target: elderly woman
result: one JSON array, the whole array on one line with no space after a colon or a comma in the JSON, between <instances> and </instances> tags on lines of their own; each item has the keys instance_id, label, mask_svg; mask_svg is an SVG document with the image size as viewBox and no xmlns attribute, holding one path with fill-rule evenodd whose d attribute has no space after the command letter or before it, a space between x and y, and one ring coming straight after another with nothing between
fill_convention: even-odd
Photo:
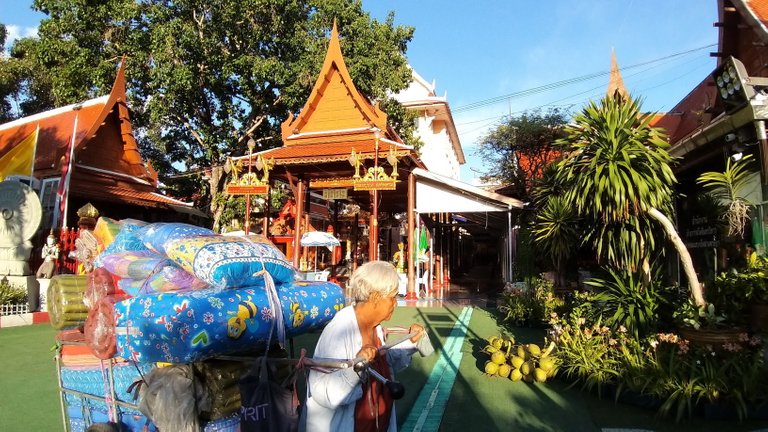
<instances>
[{"instance_id":1,"label":"elderly woman","mask_svg":"<svg viewBox=\"0 0 768 432\"><path fill-rule=\"evenodd\" d=\"M323 331L319 339L314 353L315 357L340 359L365 358L375 370L385 377L392 379L394 371L408 367L411 356L416 350L416 344L424 335L424 328L417 324L411 324L409 333L417 333L411 339L382 352L378 348L384 344L384 335L381 323L390 319L395 308L399 282L396 270L391 263L380 261L371 261L358 268L350 279L350 288L355 304L340 310ZM372 378L364 380L351 368L325 372L311 370L308 380L308 397L302 417L302 428L311 432L362 431L396 431L396 416L392 397L384 385Z\"/></svg>"}]
</instances>

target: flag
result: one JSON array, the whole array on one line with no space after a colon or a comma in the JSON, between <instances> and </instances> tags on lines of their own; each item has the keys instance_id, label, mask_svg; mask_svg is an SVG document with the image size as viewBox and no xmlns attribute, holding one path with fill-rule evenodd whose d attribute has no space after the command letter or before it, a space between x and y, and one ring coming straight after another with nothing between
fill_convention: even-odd
<instances>
[{"instance_id":1,"label":"flag","mask_svg":"<svg viewBox=\"0 0 768 432\"><path fill-rule=\"evenodd\" d=\"M39 130L39 125L34 131L8 152L0 158L0 182L11 175L32 176Z\"/></svg>"},{"instance_id":2,"label":"flag","mask_svg":"<svg viewBox=\"0 0 768 432\"><path fill-rule=\"evenodd\" d=\"M71 140L67 150L61 163L61 178L59 182L57 193L58 211L55 215L54 222L54 226L58 226L60 222L62 228L66 228L66 217L68 204L69 184L70 183L76 137L79 114L77 112L74 122Z\"/></svg>"}]
</instances>

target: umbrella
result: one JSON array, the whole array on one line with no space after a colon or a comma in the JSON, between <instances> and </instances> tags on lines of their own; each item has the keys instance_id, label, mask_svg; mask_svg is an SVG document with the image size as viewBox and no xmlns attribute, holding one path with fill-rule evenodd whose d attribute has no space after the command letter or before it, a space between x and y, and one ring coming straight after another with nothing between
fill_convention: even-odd
<instances>
[{"instance_id":1,"label":"umbrella","mask_svg":"<svg viewBox=\"0 0 768 432\"><path fill-rule=\"evenodd\" d=\"M311 231L303 234L300 242L301 246L310 247L314 246L315 247L324 246L329 247L340 246L339 240L330 233L325 232L321 231Z\"/></svg>"},{"instance_id":2,"label":"umbrella","mask_svg":"<svg viewBox=\"0 0 768 432\"><path fill-rule=\"evenodd\" d=\"M339 240L331 233L320 231L311 231L303 234L300 242L301 246L308 247L328 247L329 250L333 251L333 248L340 246ZM314 270L316 271L317 267L317 254L315 254Z\"/></svg>"}]
</instances>

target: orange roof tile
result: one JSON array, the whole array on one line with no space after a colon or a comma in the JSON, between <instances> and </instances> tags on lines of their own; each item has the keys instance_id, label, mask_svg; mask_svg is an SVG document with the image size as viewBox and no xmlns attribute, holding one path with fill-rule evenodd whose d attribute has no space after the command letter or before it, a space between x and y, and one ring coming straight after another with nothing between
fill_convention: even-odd
<instances>
[{"instance_id":1,"label":"orange roof tile","mask_svg":"<svg viewBox=\"0 0 768 432\"><path fill-rule=\"evenodd\" d=\"M189 204L160 194L155 192L129 189L123 187L92 183L78 183L77 188L74 188L70 193L76 196L104 201L159 208L167 208L172 205L190 207Z\"/></svg>"},{"instance_id":2,"label":"orange roof tile","mask_svg":"<svg viewBox=\"0 0 768 432\"><path fill-rule=\"evenodd\" d=\"M689 135L697 129L706 125L717 99L716 89L709 76L700 83L684 98L667 113L659 114L651 123L652 126L666 128L670 143L674 144Z\"/></svg>"},{"instance_id":3,"label":"orange roof tile","mask_svg":"<svg viewBox=\"0 0 768 432\"><path fill-rule=\"evenodd\" d=\"M345 161L349 158L353 149L358 154L367 159L373 159L375 152L375 140L371 139L344 142L333 142L322 144L309 144L286 146L268 150L253 155L261 154L265 158L274 158L275 165L287 165ZM379 158L385 158L391 148L398 157L411 155L415 156L415 151L410 147L402 144L380 140L379 145Z\"/></svg>"},{"instance_id":4,"label":"orange roof tile","mask_svg":"<svg viewBox=\"0 0 768 432\"><path fill-rule=\"evenodd\" d=\"M748 7L752 10L758 20L761 21L764 26L768 27L768 0L747 0L746 3Z\"/></svg>"},{"instance_id":5,"label":"orange roof tile","mask_svg":"<svg viewBox=\"0 0 768 432\"><path fill-rule=\"evenodd\" d=\"M133 135L126 105L125 70L123 61L118 71L110 94L81 103L66 106L16 120L0 126L0 157L14 147L39 126L40 130L37 147L34 168L37 177L56 176L61 169L60 163L64 160L73 138L73 130L75 135L75 160L102 167L106 169L137 177L154 183L157 179L144 163ZM103 126L109 121L118 130L112 131ZM88 145L96 141L98 145Z\"/></svg>"},{"instance_id":6,"label":"orange roof tile","mask_svg":"<svg viewBox=\"0 0 768 432\"><path fill-rule=\"evenodd\" d=\"M58 170L60 161L69 147L74 129L76 135L75 142L83 141L92 125L104 108L109 97L105 96L87 101L81 104L70 105L38 114L0 125L0 157L18 144L22 139L30 134L39 126L40 130L36 152L35 171ZM78 121L76 131L74 123L77 115Z\"/></svg>"},{"instance_id":7,"label":"orange roof tile","mask_svg":"<svg viewBox=\"0 0 768 432\"><path fill-rule=\"evenodd\" d=\"M338 31L334 23L328 48L324 62L310 96L297 117L291 113L281 126L284 145L297 145L303 142L302 134L315 132L348 130L364 128L368 129L377 128L386 136L396 139L387 132L387 115L359 92L355 86L344 61L340 46Z\"/></svg>"}]
</instances>

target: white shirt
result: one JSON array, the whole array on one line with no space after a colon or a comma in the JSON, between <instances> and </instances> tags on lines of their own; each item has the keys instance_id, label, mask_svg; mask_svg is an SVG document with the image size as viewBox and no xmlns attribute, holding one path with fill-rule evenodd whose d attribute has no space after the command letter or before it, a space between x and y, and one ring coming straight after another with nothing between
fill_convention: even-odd
<instances>
[{"instance_id":1,"label":"white shirt","mask_svg":"<svg viewBox=\"0 0 768 432\"><path fill-rule=\"evenodd\" d=\"M311 370L308 377L307 401L301 415L300 430L310 432L354 432L354 415L356 402L362 397L363 391L360 379L352 367L325 372ZM362 338L353 306L347 306L337 313L325 328L319 339L314 353L314 357L345 360L354 358L362 347ZM387 351L387 360L390 366L392 379L394 379L394 370L402 370L410 364L411 356L416 350L416 345L409 339ZM396 432L397 428L395 408L393 404L388 432ZM377 325L376 332L380 340L384 343L383 328Z\"/></svg>"}]
</instances>

